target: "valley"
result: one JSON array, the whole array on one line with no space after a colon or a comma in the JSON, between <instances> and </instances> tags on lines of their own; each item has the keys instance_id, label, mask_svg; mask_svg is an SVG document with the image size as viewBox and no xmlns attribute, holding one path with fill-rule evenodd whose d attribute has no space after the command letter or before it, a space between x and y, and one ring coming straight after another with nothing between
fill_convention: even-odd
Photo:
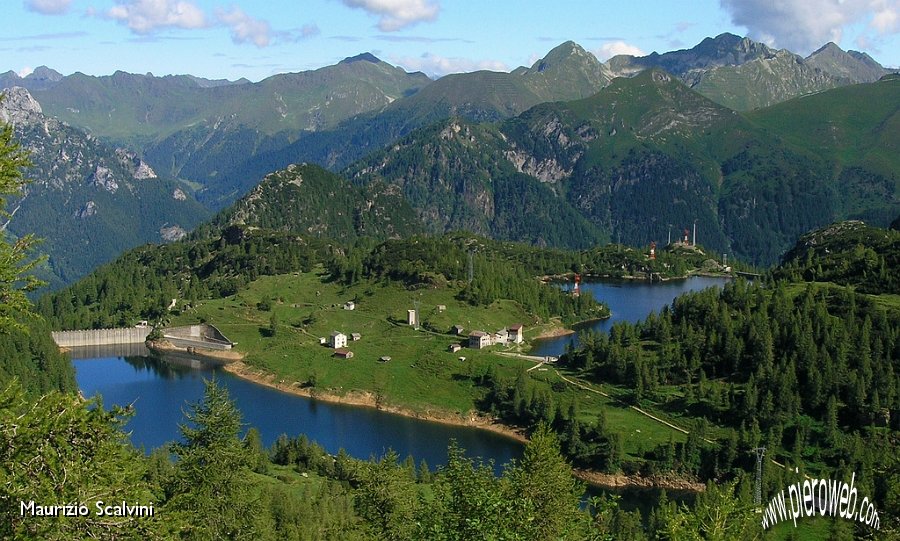
<instances>
[{"instance_id":1,"label":"valley","mask_svg":"<svg viewBox=\"0 0 900 541\"><path fill-rule=\"evenodd\" d=\"M515 31L483 37L487 15L443 35L433 32L461 13L441 0L328 3L258 19L271 5L216 7L197 0L116 0L110 8L89 7L76 29L4 37L10 58L54 58L63 74L44 65L0 73L0 528L1 538L437 540L696 540L894 539L900 529L900 73L870 57L893 54L894 5L872 4L837 26L822 12L820 33L782 13L790 34L743 23L745 8L725 1L710 9L734 24L693 28L696 5L641 47L613 36L607 22L630 17L611 2L600 14L554 26L569 9L520 6L503 15ZM810 479L847 479L878 509L878 522L819 516L761 515L769 499ZM21 510L93 498L137 508L154 501L154 516L50 520ZM73 21L73 2L27 2L9 11L16 20ZM213 324L234 346L223 354L164 332ZM147 342L66 352L58 330ZM129 54L137 45L156 52L139 75ZM207 71L169 74L200 53ZM852 21L859 52L839 47ZM650 28L659 12L642 14L641 28ZM471 12L497 14L493 2Z\"/></svg>"}]
</instances>

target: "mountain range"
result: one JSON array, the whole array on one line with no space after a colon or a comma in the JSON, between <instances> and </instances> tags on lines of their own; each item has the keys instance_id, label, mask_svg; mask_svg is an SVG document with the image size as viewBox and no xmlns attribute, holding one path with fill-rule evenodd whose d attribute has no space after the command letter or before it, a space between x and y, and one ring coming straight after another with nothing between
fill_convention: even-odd
<instances>
[{"instance_id":1,"label":"mountain range","mask_svg":"<svg viewBox=\"0 0 900 541\"><path fill-rule=\"evenodd\" d=\"M471 125L457 118L417 132L347 168L346 175L356 183L385 182L400 186L427 223L438 230L462 227L503 238L503 233L482 225L492 220L512 175L520 174L542 184L544 209L559 205L554 217L570 211L581 219L565 219L568 225L588 223L600 235L570 237L585 243L606 237L637 245L668 240L671 230L699 225L701 243L718 252L727 252L754 263L771 264L802 233L839 218L854 217L885 225L900 212L897 181L898 161L900 78L830 90L746 115L721 106L690 89L677 78L655 67L631 78L620 78L593 96L581 100L542 104L499 124ZM446 223L434 217L460 216L461 208L470 214L463 223ZM522 221L535 219L530 213Z\"/></svg>"},{"instance_id":2,"label":"mountain range","mask_svg":"<svg viewBox=\"0 0 900 541\"><path fill-rule=\"evenodd\" d=\"M66 76L44 67L23 78L10 71L0 75L0 85L28 88L33 117L16 129L43 168L33 172L48 193L101 188L107 198L67 195L64 202L49 198L42 212L68 215L79 221L46 234L28 215L29 195L13 222L48 238L54 283L68 282L127 247L158 239L162 230L169 239L224 207L214 224L244 224L347 240L360 236L391 237L422 229L437 233L459 229L542 245L579 248L613 240L639 245L668 238L696 221L704 246L762 264L773 263L800 233L839 218L862 218L884 226L900 213L897 191L898 79L865 54L828 44L805 58L730 34L723 34L688 49L640 57L617 56L604 63L572 41L561 44L532 65L507 73L482 71L429 79L422 73L409 73L366 53L317 70L273 76L258 83L119 73L104 77ZM98 234L87 220L113 208L133 221L113 220L99 237L106 248L79 255L83 240L69 236ZM91 145L93 169L59 175L52 162ZM40 142L36 125L57 134L53 143ZM153 183L137 178L145 170L153 171ZM310 164L342 172L340 178Z\"/></svg>"},{"instance_id":3,"label":"mountain range","mask_svg":"<svg viewBox=\"0 0 900 541\"><path fill-rule=\"evenodd\" d=\"M630 76L653 67L664 69L715 102L743 112L806 94L853 83L871 82L888 72L866 55L829 44L806 58L731 34L704 39L694 48L641 57L617 56L604 63L574 42L564 42L530 67L520 67L509 73L481 71L449 75L433 81L421 73L408 73L367 53L312 71L277 75L256 83L206 80L187 75L158 77L117 72L111 76L93 77L78 73L65 77L45 67L21 79L13 71L0 75L0 87L15 85L29 88L48 114L116 145L133 148L161 174L194 182L199 200L216 211L252 188L264 175L292 163L313 162L337 170L419 127L454 116L475 121L497 121L515 116L540 103L586 98L609 84L615 77Z\"/></svg>"},{"instance_id":4,"label":"mountain range","mask_svg":"<svg viewBox=\"0 0 900 541\"><path fill-rule=\"evenodd\" d=\"M12 125L16 139L28 153L33 166L24 173L29 181L22 195L9 200L6 209L11 215L2 228L14 237L31 233L44 240L39 250L50 255L39 274L54 287L69 283L129 248L144 243L177 240L210 215L209 211L195 201L187 187L173 179L162 178L144 161L129 149L112 147L79 129L44 114L41 107L24 88L15 87L7 90L0 106L0 120Z\"/></svg>"}]
</instances>

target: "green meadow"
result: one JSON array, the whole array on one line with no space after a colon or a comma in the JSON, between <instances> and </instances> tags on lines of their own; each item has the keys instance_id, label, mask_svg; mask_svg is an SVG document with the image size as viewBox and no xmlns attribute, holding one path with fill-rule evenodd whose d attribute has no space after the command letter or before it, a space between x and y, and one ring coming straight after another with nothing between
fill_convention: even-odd
<instances>
[{"instance_id":1,"label":"green meadow","mask_svg":"<svg viewBox=\"0 0 900 541\"><path fill-rule=\"evenodd\" d=\"M512 382L536 361L502 354L527 354L529 341L544 331L561 328L557 320L543 320L525 312L517 303L503 300L487 306L473 306L457 299L458 289L451 287L407 289L396 283L364 281L349 287L329 280L322 268L313 272L261 277L237 294L223 299L203 301L174 319L173 324L211 322L236 344L236 349L245 354L244 362L297 386L305 387L313 394L372 393L379 406L394 407L419 414L463 417L475 412L488 413L482 405L488 389L478 384L480 377L490 371ZM562 406L577 401L580 420L593 424L603 411L609 427L623 435L625 453L635 455L672 439L683 442L686 436L629 408L624 402L570 386L559 378L554 367L546 365L526 373L539 387L551 390L556 403ZM524 324L526 344L492 346L481 351L465 347L456 353L449 351L450 344L465 344L468 333L476 329L493 332L517 323ZM334 330L349 336L347 348L354 353L351 359L336 358L333 349L319 342L328 338ZM418 304L421 323L418 330L407 324L407 312ZM454 324L464 328L462 337L451 334ZM344 309L347 302L354 301L355 310ZM360 340L350 340L352 333L360 334Z\"/></svg>"}]
</instances>

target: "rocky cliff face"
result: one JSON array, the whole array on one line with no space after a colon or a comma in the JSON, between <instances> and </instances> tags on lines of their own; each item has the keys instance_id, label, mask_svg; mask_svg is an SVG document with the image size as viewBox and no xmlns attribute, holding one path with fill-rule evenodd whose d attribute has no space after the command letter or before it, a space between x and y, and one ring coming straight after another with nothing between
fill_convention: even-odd
<instances>
[{"instance_id":1,"label":"rocky cliff face","mask_svg":"<svg viewBox=\"0 0 900 541\"><path fill-rule=\"evenodd\" d=\"M25 88L13 87L3 91L6 97L0 104L0 120L12 125L16 139L28 153L33 166L24 173L29 182L25 187L22 196L9 201L7 210L16 213L7 230L15 235L30 233L45 239L40 249L49 254L48 265L42 271L45 279L56 287L77 278L126 249L145 242L157 242L171 238L172 234L161 231L161 227L191 228L206 216L207 212L173 181L159 179L155 172L131 150L111 148L94 137L45 114L37 100Z\"/></svg>"},{"instance_id":2,"label":"rocky cliff face","mask_svg":"<svg viewBox=\"0 0 900 541\"><path fill-rule=\"evenodd\" d=\"M831 75L848 83L860 83L873 82L893 71L884 68L867 54L856 51L845 51L831 41L825 45L811 54L806 59L807 64Z\"/></svg>"},{"instance_id":3,"label":"rocky cliff face","mask_svg":"<svg viewBox=\"0 0 900 541\"><path fill-rule=\"evenodd\" d=\"M4 98L0 103L0 119L5 123L14 124L32 123L42 119L42 110L40 105L27 90L21 87L12 87L4 90L3 93Z\"/></svg>"}]
</instances>

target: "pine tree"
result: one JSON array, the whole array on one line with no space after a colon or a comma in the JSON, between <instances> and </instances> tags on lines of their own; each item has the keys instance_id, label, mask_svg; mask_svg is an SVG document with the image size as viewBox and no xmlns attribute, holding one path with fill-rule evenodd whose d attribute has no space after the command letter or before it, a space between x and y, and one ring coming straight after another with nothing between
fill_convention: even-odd
<instances>
[{"instance_id":1,"label":"pine tree","mask_svg":"<svg viewBox=\"0 0 900 541\"><path fill-rule=\"evenodd\" d=\"M20 317L33 315L32 308L26 294L38 288L43 283L28 273L41 261L29 258L29 253L37 240L31 235L21 236L11 244L0 238L0 331L16 328L25 329L23 325L17 321ZM9 214L5 212L6 196L18 195L25 183L22 170L30 165L27 153L14 141L12 126L5 124L0 127L0 217L8 221Z\"/></svg>"},{"instance_id":2,"label":"pine tree","mask_svg":"<svg viewBox=\"0 0 900 541\"><path fill-rule=\"evenodd\" d=\"M241 415L225 389L214 379L206 380L203 400L191 406L186 415L188 422L180 426L183 441L172 445L172 452L177 458L175 477L172 489L173 496L166 505L171 514L179 516L185 525L181 535L190 539L259 539L264 529L265 513L257 497L251 479L252 468L258 464L258 459L239 437L242 427Z\"/></svg>"},{"instance_id":3,"label":"pine tree","mask_svg":"<svg viewBox=\"0 0 900 541\"><path fill-rule=\"evenodd\" d=\"M580 500L585 487L573 477L571 468L562 457L559 441L547 425L540 423L532 435L521 460L513 465L504 476L509 481L507 497L518 502L521 508L516 511L517 520L524 539L534 540L559 539L575 539L582 526L583 516L579 510Z\"/></svg>"}]
</instances>

